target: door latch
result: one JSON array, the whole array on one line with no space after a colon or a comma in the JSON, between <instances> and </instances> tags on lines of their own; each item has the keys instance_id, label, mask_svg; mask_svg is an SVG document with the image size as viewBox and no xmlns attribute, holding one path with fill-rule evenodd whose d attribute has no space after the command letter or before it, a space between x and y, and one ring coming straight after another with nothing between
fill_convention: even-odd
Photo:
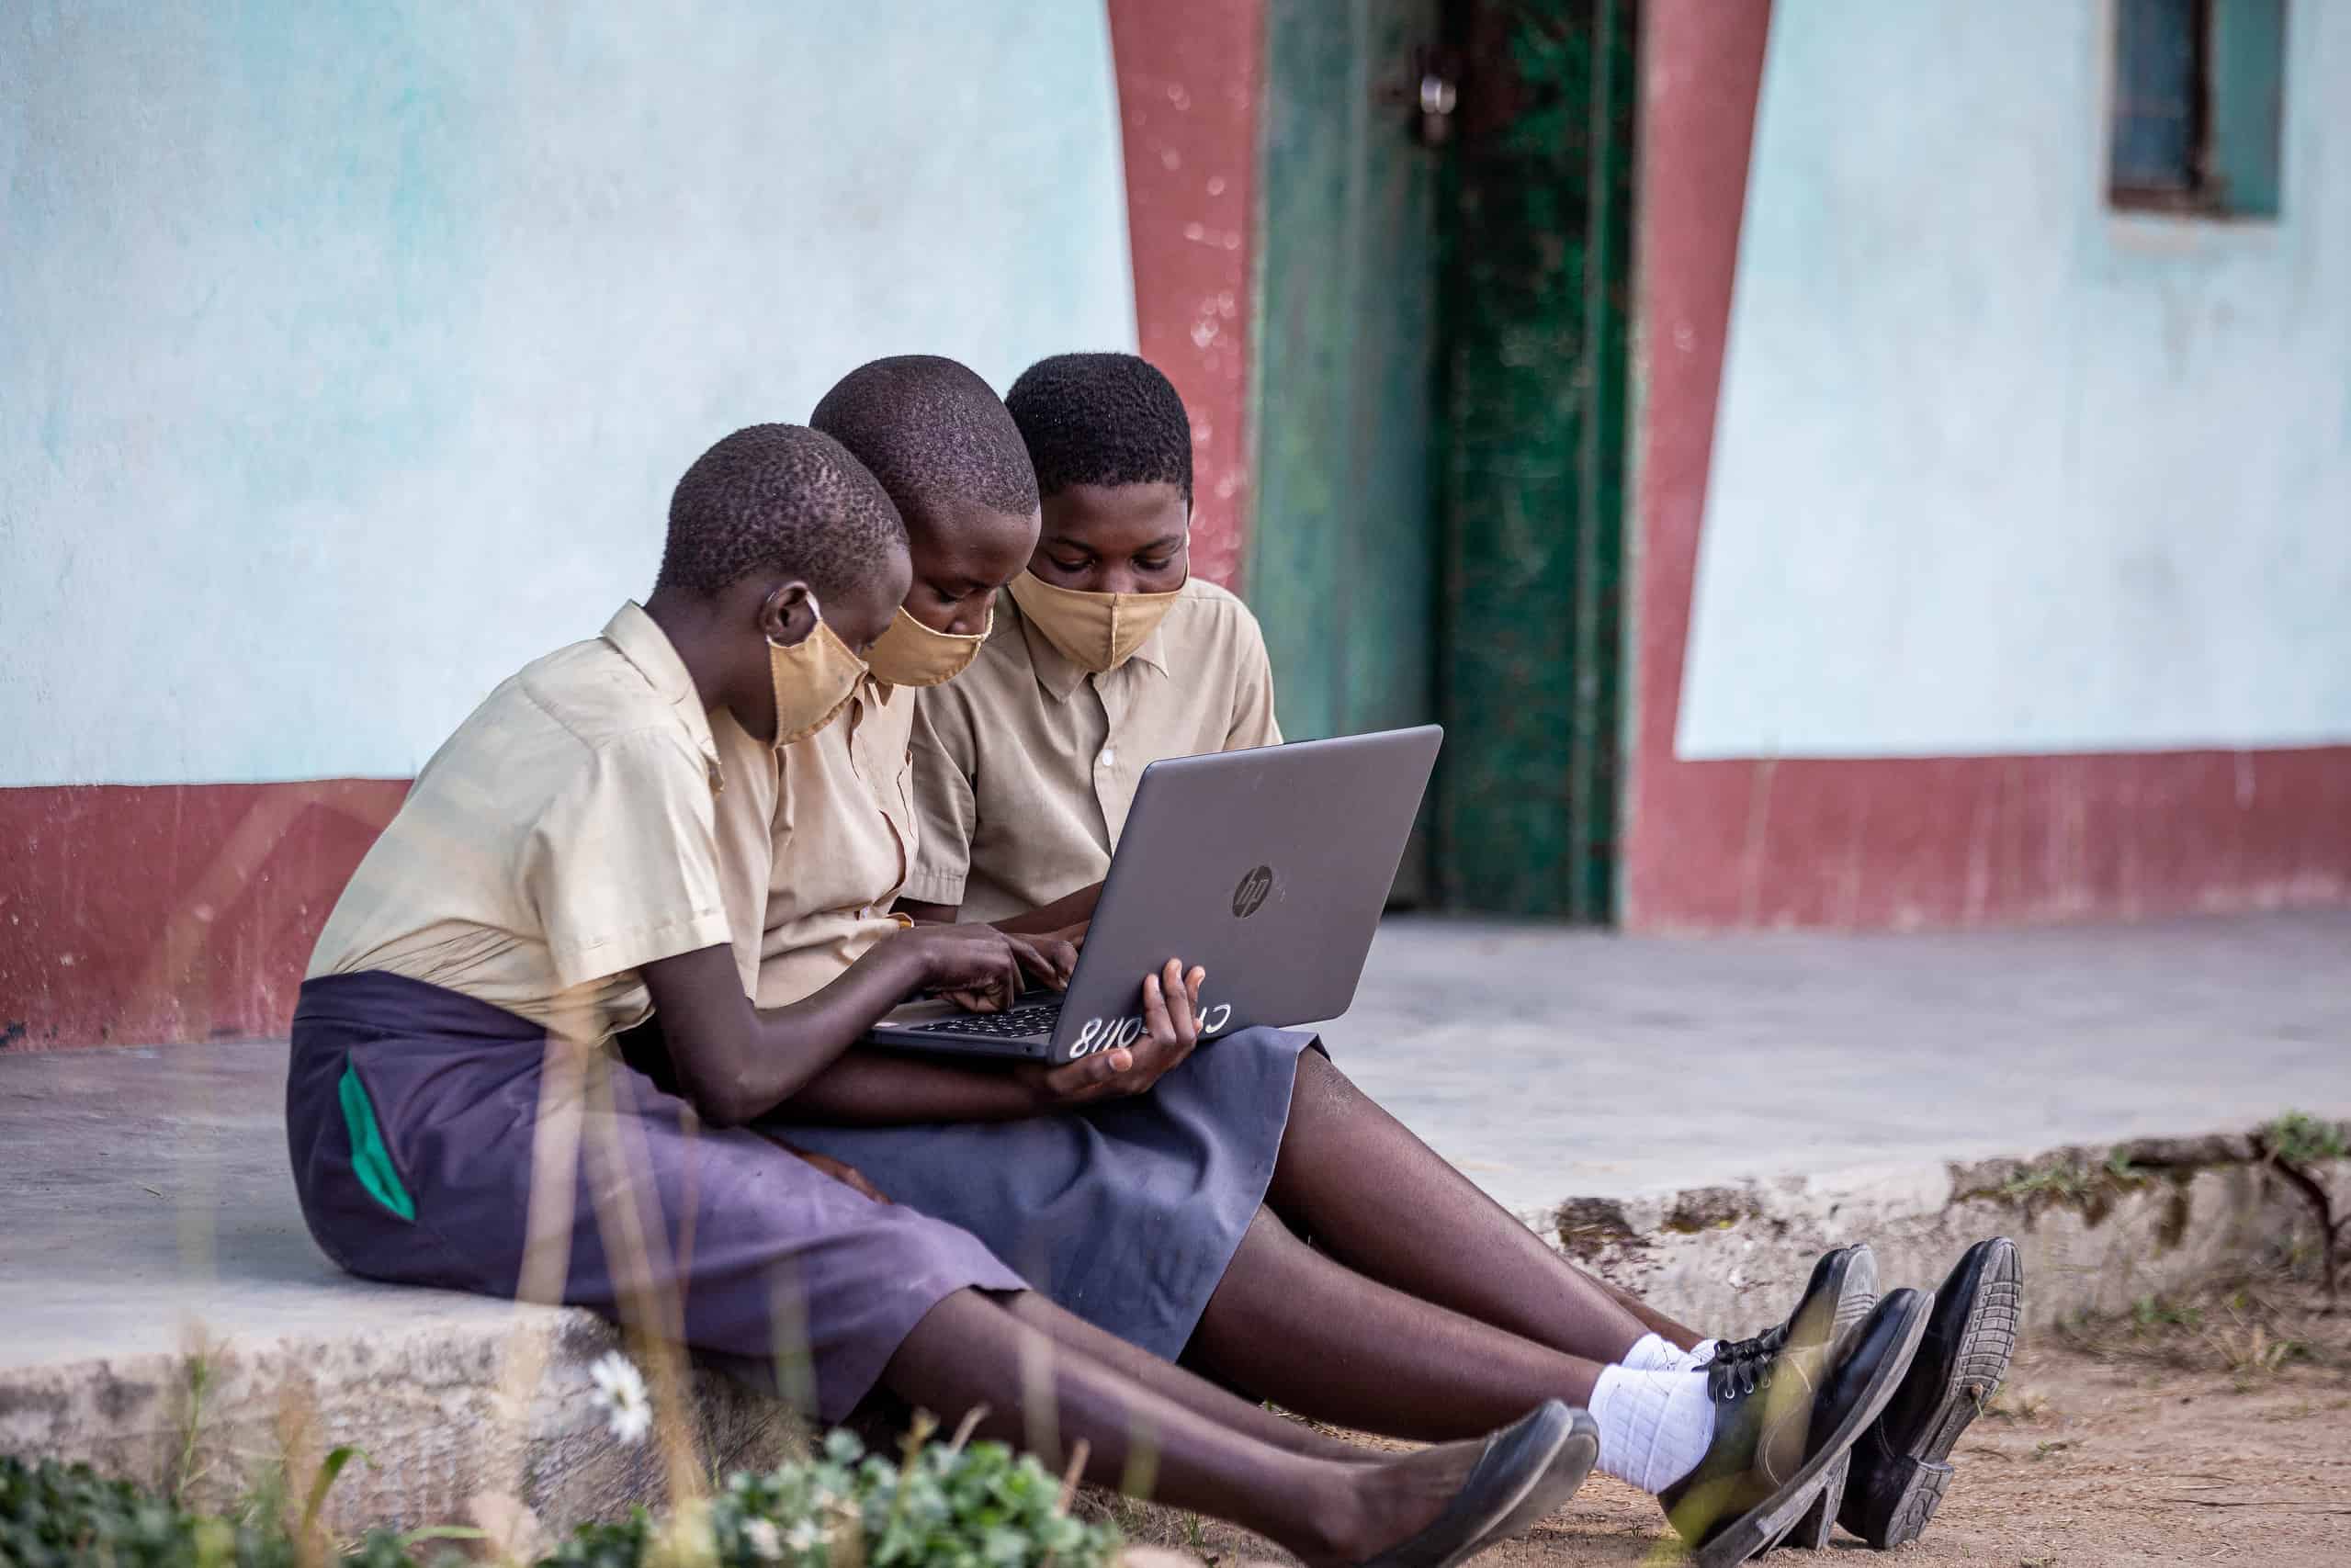
<instances>
[{"instance_id":1,"label":"door latch","mask_svg":"<svg viewBox=\"0 0 2351 1568\"><path fill-rule=\"evenodd\" d=\"M1413 51L1407 72L1401 79L1391 77L1376 91L1377 101L1407 112L1414 141L1428 148L1447 144L1452 133L1452 119L1458 102L1457 74L1445 56L1423 45Z\"/></svg>"}]
</instances>

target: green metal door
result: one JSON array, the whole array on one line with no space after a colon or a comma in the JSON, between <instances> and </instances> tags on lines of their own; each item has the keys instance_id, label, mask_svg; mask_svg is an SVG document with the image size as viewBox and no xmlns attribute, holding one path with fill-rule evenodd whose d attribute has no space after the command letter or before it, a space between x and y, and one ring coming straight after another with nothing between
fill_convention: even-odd
<instances>
[{"instance_id":1,"label":"green metal door","mask_svg":"<svg viewBox=\"0 0 2351 1568\"><path fill-rule=\"evenodd\" d=\"M1629 299L1635 0L1268 0L1253 408L1257 503L1248 588L1272 649L1283 730L1300 739L1441 719L1449 728L1430 821L1399 877L1398 898L1495 912L1604 920L1613 909ZM1424 81L1448 101L1441 118L1422 113Z\"/></svg>"},{"instance_id":2,"label":"green metal door","mask_svg":"<svg viewBox=\"0 0 2351 1568\"><path fill-rule=\"evenodd\" d=\"M1630 250L1635 42L1633 0L1460 0L1449 9L1448 49L1460 72L1459 107L1443 195L1442 622L1440 702L1450 728L1436 835L1439 896L1450 905L1506 913L1603 920L1613 911L1617 812Z\"/></svg>"},{"instance_id":3,"label":"green metal door","mask_svg":"<svg viewBox=\"0 0 2351 1568\"><path fill-rule=\"evenodd\" d=\"M1436 353L1438 156L1415 139L1420 62L1439 41L1436 0L1268 0L1252 407L1256 506L1247 591L1266 633L1284 734L1301 739L1407 726L1435 718L1436 545L1430 459ZM1420 899L1429 880L1424 840L1418 839L1398 878L1399 902Z\"/></svg>"}]
</instances>

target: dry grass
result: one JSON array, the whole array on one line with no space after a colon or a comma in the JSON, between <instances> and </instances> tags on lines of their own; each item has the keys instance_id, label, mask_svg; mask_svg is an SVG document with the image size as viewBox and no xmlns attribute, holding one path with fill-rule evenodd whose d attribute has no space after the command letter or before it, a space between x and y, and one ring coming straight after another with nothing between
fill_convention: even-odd
<instances>
[{"instance_id":1,"label":"dry grass","mask_svg":"<svg viewBox=\"0 0 2351 1568\"><path fill-rule=\"evenodd\" d=\"M2103 1359L2173 1371L2225 1372L2242 1392L2261 1385L2299 1362L2334 1371L2351 1371L2351 1315L2329 1312L2323 1289L2301 1260L2281 1258L2275 1265L2244 1278L2211 1286L2186 1296L2143 1298L2123 1317L2082 1320L2061 1326L2058 1333L2070 1346Z\"/></svg>"}]
</instances>

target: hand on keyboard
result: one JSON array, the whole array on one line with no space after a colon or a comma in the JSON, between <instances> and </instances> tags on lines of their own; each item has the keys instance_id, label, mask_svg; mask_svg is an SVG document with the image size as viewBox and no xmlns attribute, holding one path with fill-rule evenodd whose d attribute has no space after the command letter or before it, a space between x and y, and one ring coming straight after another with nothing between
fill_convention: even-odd
<instances>
[{"instance_id":1,"label":"hand on keyboard","mask_svg":"<svg viewBox=\"0 0 2351 1568\"><path fill-rule=\"evenodd\" d=\"M1048 989L1064 990L1075 965L1074 949L1052 938L1005 933L989 925L919 926L888 940L917 944L923 964L924 988L972 1012L1000 1012L1012 1007L1019 996L1023 977Z\"/></svg>"},{"instance_id":2,"label":"hand on keyboard","mask_svg":"<svg viewBox=\"0 0 2351 1568\"><path fill-rule=\"evenodd\" d=\"M1170 959L1159 975L1147 976L1143 982L1145 1036L1131 1047L1117 1047L1054 1068L1028 1063L1017 1068L1048 1108L1066 1107L1142 1094L1188 1056L1198 1043L1198 998L1206 973L1197 965L1186 972L1180 959Z\"/></svg>"}]
</instances>

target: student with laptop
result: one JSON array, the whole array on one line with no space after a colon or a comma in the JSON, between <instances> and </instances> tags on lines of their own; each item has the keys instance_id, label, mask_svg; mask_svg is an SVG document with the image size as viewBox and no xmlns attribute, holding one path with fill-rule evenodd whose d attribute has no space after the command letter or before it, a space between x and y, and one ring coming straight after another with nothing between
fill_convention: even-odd
<instances>
[{"instance_id":1,"label":"student with laptop","mask_svg":"<svg viewBox=\"0 0 2351 1568\"><path fill-rule=\"evenodd\" d=\"M646 608L510 682L435 761L330 922L299 1025L291 1107L299 1180L317 1235L346 1264L377 1276L501 1291L534 1289L521 1270L529 1139L545 1063L569 1063L653 1014L665 1083L611 1066L591 1150L637 1147L644 1168L593 1170L574 1218L640 1202L649 1235L689 1226L647 1260L684 1304L690 1343L744 1355L767 1349L778 1279L798 1280L822 1413L837 1416L870 1385L952 1414L986 1403L1007 1436L1026 1432L1021 1371L1049 1343L1064 1433L1090 1438L1094 1475L1114 1479L1135 1430L1155 1434L1162 1497L1253 1524L1316 1561L1452 1562L1536 1519L1572 1492L1599 1449L1597 1428L1546 1389L1593 1398L1647 1375L1556 1358L1468 1391L1511 1412L1478 1442L1379 1462L1222 1393L1123 1338L1048 1302L932 1204L877 1205L808 1168L847 1173L811 1136L799 1160L774 1148L796 1134L879 1133L900 1159L882 1185L904 1193L907 1166L956 1168L956 1139L999 1133L964 1169L984 1193L991 1168L1079 1174L1063 1196L1095 1201L1102 1234L1132 1228L1137 1193L1178 1182L1173 1211L1216 1211L1217 1224L1165 1226L1102 1255L1091 1278L1182 1342L1182 1318L1217 1281L1234 1238L1254 1225L1290 1097L1286 1074L1252 1097L1222 1070L1192 1105L1255 1127L1250 1145L1214 1115L1194 1116L1192 1150L1161 1140L1199 1034L1199 975L1172 962L1143 985L1144 1026L1134 1042L1062 1066L1006 1075L847 1049L910 987L1008 1002L1016 966L1050 977L1036 951L982 926L901 932L873 942L801 1002L760 1010L746 994L772 933L729 920L730 886L774 887L774 834L724 835L717 819L729 781L745 789L846 715L915 578L894 510L854 458L818 433L766 426L721 442L679 486L661 582ZM1758 1493L1776 1461L1814 1477L1906 1360L1917 1314L1889 1312L1875 1334L1831 1340L1825 1293L1776 1359L1825 1386L1776 1445L1757 1420L1705 1420L1704 1450L1729 1480ZM531 974L477 993L448 954L482 968L446 847L494 828L518 835L531 883L490 944ZM592 1223L571 1225L566 1297L614 1311L620 1278ZM1338 1300L1318 1338L1342 1360L1388 1326ZM1282 1066L1301 1047L1272 1030L1220 1040L1216 1060ZM1430 1436L1460 1419L1460 1402L1442 1389L1438 1410L1387 1406L1377 1424ZM1009 1247L1043 1235L1000 1201L980 1205ZM729 769L710 732L718 719L766 749ZM1164 1264L1140 1283L1120 1275L1157 1246ZM1106 1159L1064 1158L1072 1145L1116 1140ZM505 909L516 895L484 883L475 902ZM459 1256L430 1239L455 1232L474 1238ZM582 829L578 799L605 813ZM534 938L533 919L571 923ZM767 1138L735 1125L767 1117Z\"/></svg>"},{"instance_id":2,"label":"student with laptop","mask_svg":"<svg viewBox=\"0 0 2351 1568\"><path fill-rule=\"evenodd\" d=\"M1877 1286L1866 1247L1825 1258L1797 1312L1771 1333L1725 1348L1573 1268L1370 1101L1302 1035L1247 1029L1193 1056L1160 1033L1112 1055L1114 1100L1081 1115L1047 1115L1012 1128L954 1128L918 1162L892 1157L887 1141L854 1133L828 1146L870 1171L889 1196L973 1227L1053 1299L1130 1340L1310 1416L1406 1437L1455 1434L1534 1387L1591 1404L1600 1419L1602 1467L1680 1502L1676 1525L1718 1551L1780 1526L1792 1489L1724 1483L1714 1410L1776 1354L1788 1354L1823 1303L1838 1330L1867 1317ZM1055 928L1091 911L1146 766L1162 758L1277 741L1264 646L1245 606L1189 575L1190 430L1180 400L1159 373L1130 355L1073 355L1045 360L1021 378L1007 399L1041 481L1044 526L1028 570L1000 598L995 629L967 671L921 694L913 746L921 842L905 908L924 919L987 919L1013 930ZM1906 1426L1874 1428L1847 1523L1881 1545L1916 1535L1941 1492L1928 1474L1974 1407L1958 1393L1961 1365L1981 1372L2016 1284L2015 1248L2002 1241L1972 1250L1937 1300L1935 1349L1902 1391ZM1815 1534L1837 1511L1835 1459L1807 1476Z\"/></svg>"},{"instance_id":3,"label":"student with laptop","mask_svg":"<svg viewBox=\"0 0 2351 1568\"><path fill-rule=\"evenodd\" d=\"M602 634L540 658L499 686L436 752L336 902L300 990L286 1090L289 1161L306 1221L321 1247L350 1271L376 1279L583 1305L735 1359L774 1358L781 1320L802 1328L817 1414L838 1421L874 1389L1047 1454L1068 1441L1101 1486L1149 1468L1161 1498L1260 1529L1311 1563L1447 1568L1557 1506L1589 1469L1594 1443L1588 1418L1530 1392L1520 1416L1486 1440L1371 1459L1145 1356L1041 1298L973 1235L914 1210L872 1202L740 1125L798 1094L910 988L1009 991L1016 945L989 927L914 931L875 945L803 1003L761 1010L743 992L713 806L731 782L709 733L719 714L772 751L834 724L908 590L903 526L880 486L834 441L805 428L766 424L734 433L701 457L676 487L654 592L614 615ZM610 1059L611 1038L653 1014L683 1090L673 1095Z\"/></svg>"}]
</instances>

